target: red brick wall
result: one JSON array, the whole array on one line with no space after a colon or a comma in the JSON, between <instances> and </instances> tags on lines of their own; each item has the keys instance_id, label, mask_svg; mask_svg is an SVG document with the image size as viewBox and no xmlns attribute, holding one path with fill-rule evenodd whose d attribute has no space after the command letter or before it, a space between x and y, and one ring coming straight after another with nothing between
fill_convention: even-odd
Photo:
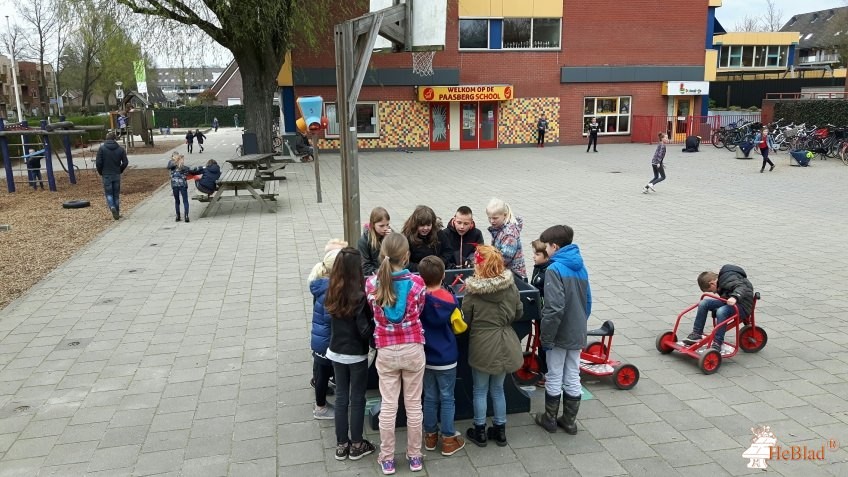
<instances>
[{"instance_id":1,"label":"red brick wall","mask_svg":"<svg viewBox=\"0 0 848 477\"><path fill-rule=\"evenodd\" d=\"M228 106L228 98L241 98L243 103L243 84L240 70L237 70L229 80L218 93L214 104L217 105Z\"/></svg>"},{"instance_id":2,"label":"red brick wall","mask_svg":"<svg viewBox=\"0 0 848 477\"><path fill-rule=\"evenodd\" d=\"M587 96L633 96L631 114L637 115L667 116L668 97L661 96L661 83L560 83L560 67L565 66L623 66L634 65L703 66L707 16L707 0L693 0L685 2L664 2L659 8L654 0L594 0L564 1L562 52L458 52L458 0L449 0L445 50L435 54L434 68L460 68L460 84L513 84L516 98L560 97L560 141L566 144L582 143L583 99ZM293 67L331 68L335 66L333 36L329 31L322 46L317 53L301 49L294 50L292 57ZM366 87L359 94L362 101L389 100L415 100L414 87ZM411 68L412 62L410 53L372 55L371 68ZM296 95L322 95L327 102L335 101L336 87L314 87L296 86ZM631 142L631 136L602 136L600 141L610 143ZM693 106L693 111L700 111L700 97Z\"/></svg>"}]
</instances>

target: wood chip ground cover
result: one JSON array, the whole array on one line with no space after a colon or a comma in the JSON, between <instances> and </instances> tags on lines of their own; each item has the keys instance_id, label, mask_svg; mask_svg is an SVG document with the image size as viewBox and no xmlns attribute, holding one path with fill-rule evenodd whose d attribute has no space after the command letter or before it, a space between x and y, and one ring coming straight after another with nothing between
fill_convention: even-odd
<instances>
[{"instance_id":1,"label":"wood chip ground cover","mask_svg":"<svg viewBox=\"0 0 848 477\"><path fill-rule=\"evenodd\" d=\"M8 305L106 229L115 224L105 203L101 181L95 171L88 170L78 173L77 185L71 185L66 174L56 174L58 192L34 190L25 182L16 184L17 192L7 193L5 181L0 182L0 225L11 225L11 231L0 231L0 310ZM167 172L161 169L130 169L123 174L121 196L122 214L130 221L132 210L168 181ZM87 200L91 202L91 207L79 209L63 209L62 203L71 200Z\"/></svg>"}]
</instances>

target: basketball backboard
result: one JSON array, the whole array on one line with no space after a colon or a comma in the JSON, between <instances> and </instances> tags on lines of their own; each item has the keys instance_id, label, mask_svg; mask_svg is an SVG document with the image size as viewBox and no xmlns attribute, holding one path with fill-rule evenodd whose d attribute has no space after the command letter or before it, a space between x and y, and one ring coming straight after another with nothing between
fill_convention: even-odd
<instances>
[{"instance_id":1,"label":"basketball backboard","mask_svg":"<svg viewBox=\"0 0 848 477\"><path fill-rule=\"evenodd\" d=\"M410 23L412 30L412 45L405 45L405 51L439 51L444 50L447 14L447 0L370 0L370 12L375 12L393 6L398 3L411 3L412 19ZM386 51L392 49L392 43L387 39L379 37L374 47L374 51Z\"/></svg>"}]
</instances>

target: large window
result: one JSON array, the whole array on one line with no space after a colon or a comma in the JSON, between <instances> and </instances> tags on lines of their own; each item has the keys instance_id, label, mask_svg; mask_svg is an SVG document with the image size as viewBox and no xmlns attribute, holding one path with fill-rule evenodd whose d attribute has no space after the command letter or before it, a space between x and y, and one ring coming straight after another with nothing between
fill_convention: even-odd
<instances>
[{"instance_id":1,"label":"large window","mask_svg":"<svg viewBox=\"0 0 848 477\"><path fill-rule=\"evenodd\" d=\"M784 46L776 46L722 46L719 51L718 68L766 68L785 67L787 63L788 47Z\"/></svg>"},{"instance_id":2,"label":"large window","mask_svg":"<svg viewBox=\"0 0 848 477\"><path fill-rule=\"evenodd\" d=\"M488 48L489 29L489 20L481 19L460 19L459 49L484 49Z\"/></svg>"},{"instance_id":3,"label":"large window","mask_svg":"<svg viewBox=\"0 0 848 477\"><path fill-rule=\"evenodd\" d=\"M374 138L379 137L379 131L378 110L377 103L357 103L356 108L356 127L358 136L367 138L370 137ZM325 113L328 119L328 127L325 134L328 137L339 137L339 126L336 103L327 103L325 106Z\"/></svg>"},{"instance_id":4,"label":"large window","mask_svg":"<svg viewBox=\"0 0 848 477\"><path fill-rule=\"evenodd\" d=\"M459 19L459 49L491 50L510 49L559 49L561 34L561 18L504 18L502 19Z\"/></svg>"},{"instance_id":5,"label":"large window","mask_svg":"<svg viewBox=\"0 0 848 477\"><path fill-rule=\"evenodd\" d=\"M584 135L587 135L592 118L596 118L600 126L600 135L629 134L632 105L630 96L621 96L617 97L586 97L584 100Z\"/></svg>"}]
</instances>

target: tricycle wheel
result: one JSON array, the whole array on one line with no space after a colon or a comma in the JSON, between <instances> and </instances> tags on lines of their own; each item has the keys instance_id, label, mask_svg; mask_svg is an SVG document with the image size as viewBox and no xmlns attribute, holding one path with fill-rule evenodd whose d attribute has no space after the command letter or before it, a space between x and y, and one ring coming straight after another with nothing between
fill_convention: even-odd
<instances>
[{"instance_id":1,"label":"tricycle wheel","mask_svg":"<svg viewBox=\"0 0 848 477\"><path fill-rule=\"evenodd\" d=\"M602 343L597 341L588 344L584 349L585 353L602 358L608 358L608 348Z\"/></svg>"},{"instance_id":2,"label":"tricycle wheel","mask_svg":"<svg viewBox=\"0 0 848 477\"><path fill-rule=\"evenodd\" d=\"M624 364L615 367L612 377L613 382L618 389L623 390L628 390L633 388L638 382L640 375L637 367L631 364Z\"/></svg>"},{"instance_id":3,"label":"tricycle wheel","mask_svg":"<svg viewBox=\"0 0 848 477\"><path fill-rule=\"evenodd\" d=\"M768 339L767 334L761 327L747 325L743 327L740 333L740 338L739 346L744 352L751 353L757 352L764 348Z\"/></svg>"},{"instance_id":4,"label":"tricycle wheel","mask_svg":"<svg viewBox=\"0 0 848 477\"><path fill-rule=\"evenodd\" d=\"M709 375L715 373L721 365L722 359L720 352L713 349L709 349L699 358L699 367L703 373Z\"/></svg>"},{"instance_id":5,"label":"tricycle wheel","mask_svg":"<svg viewBox=\"0 0 848 477\"><path fill-rule=\"evenodd\" d=\"M669 331L658 336L656 340L656 348L660 353L664 354L668 354L672 352L675 348L671 345L677 342L677 336L673 332Z\"/></svg>"}]
</instances>

